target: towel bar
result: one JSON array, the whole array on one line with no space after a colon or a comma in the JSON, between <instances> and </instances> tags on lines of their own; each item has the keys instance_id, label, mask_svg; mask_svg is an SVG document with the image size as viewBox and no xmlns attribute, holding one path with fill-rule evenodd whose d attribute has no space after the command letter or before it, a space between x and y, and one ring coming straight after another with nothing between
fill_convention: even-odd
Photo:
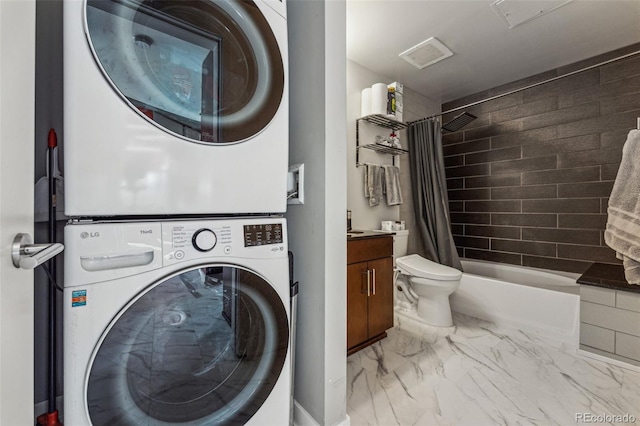
<instances>
[{"instance_id":1,"label":"towel bar","mask_svg":"<svg viewBox=\"0 0 640 426\"><path fill-rule=\"evenodd\" d=\"M358 162L355 164L358 169L361 166L363 166L368 163L365 163ZM395 167L396 163L395 156L393 156L392 159L392 165L394 165Z\"/></svg>"}]
</instances>

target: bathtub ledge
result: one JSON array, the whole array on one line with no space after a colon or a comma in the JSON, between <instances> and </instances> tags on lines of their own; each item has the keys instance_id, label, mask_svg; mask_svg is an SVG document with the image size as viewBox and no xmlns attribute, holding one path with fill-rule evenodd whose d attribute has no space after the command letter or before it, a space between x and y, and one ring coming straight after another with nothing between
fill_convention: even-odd
<instances>
[{"instance_id":1,"label":"bathtub ledge","mask_svg":"<svg viewBox=\"0 0 640 426\"><path fill-rule=\"evenodd\" d=\"M607 264L599 263L593 263L577 281L578 284L587 285L631 292L640 293L640 285L636 285L630 284L625 280L624 269L622 265Z\"/></svg>"}]
</instances>

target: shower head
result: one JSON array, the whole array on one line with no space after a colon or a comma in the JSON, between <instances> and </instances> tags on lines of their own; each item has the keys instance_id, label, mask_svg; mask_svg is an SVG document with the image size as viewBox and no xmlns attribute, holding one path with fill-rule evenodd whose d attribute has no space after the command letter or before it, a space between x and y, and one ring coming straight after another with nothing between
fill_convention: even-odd
<instances>
[{"instance_id":1,"label":"shower head","mask_svg":"<svg viewBox=\"0 0 640 426\"><path fill-rule=\"evenodd\" d=\"M465 126L469 123L477 118L477 117L473 115L466 112L464 112L457 116L448 122L442 125L442 129L450 132L454 132Z\"/></svg>"}]
</instances>

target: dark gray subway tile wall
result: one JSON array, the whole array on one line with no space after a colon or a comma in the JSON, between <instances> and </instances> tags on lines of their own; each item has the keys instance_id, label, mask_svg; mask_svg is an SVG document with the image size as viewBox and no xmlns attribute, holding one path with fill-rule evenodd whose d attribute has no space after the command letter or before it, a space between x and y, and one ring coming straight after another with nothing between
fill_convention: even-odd
<instances>
[{"instance_id":1,"label":"dark gray subway tile wall","mask_svg":"<svg viewBox=\"0 0 640 426\"><path fill-rule=\"evenodd\" d=\"M572 272L584 272L592 262L620 263L603 239L608 198L621 160L623 146L628 132L635 128L640 112L640 55L622 60L471 107L465 110L479 117L460 131L443 135L444 152L453 232L458 250L462 257ZM503 93L591 65L640 48L640 43L619 50L453 101L442 105L443 111ZM462 112L457 111L443 116L444 123Z\"/></svg>"}]
</instances>

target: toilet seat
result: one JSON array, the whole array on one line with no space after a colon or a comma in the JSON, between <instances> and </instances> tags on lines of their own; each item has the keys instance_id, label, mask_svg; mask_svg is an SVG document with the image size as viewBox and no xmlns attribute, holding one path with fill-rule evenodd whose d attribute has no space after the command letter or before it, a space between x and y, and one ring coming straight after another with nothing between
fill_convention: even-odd
<instances>
[{"instance_id":1,"label":"toilet seat","mask_svg":"<svg viewBox=\"0 0 640 426\"><path fill-rule=\"evenodd\" d=\"M416 254L413 254L396 259L396 265L403 273L417 277L441 281L459 281L462 275L462 272L454 268L448 266L442 265L424 258Z\"/></svg>"},{"instance_id":2,"label":"toilet seat","mask_svg":"<svg viewBox=\"0 0 640 426\"><path fill-rule=\"evenodd\" d=\"M428 286L434 288L439 288L443 289L452 288L457 288L459 284L459 280L447 280L428 278L421 277L415 276L409 276L411 284L416 285L414 284ZM412 287L415 292L416 287Z\"/></svg>"}]
</instances>

